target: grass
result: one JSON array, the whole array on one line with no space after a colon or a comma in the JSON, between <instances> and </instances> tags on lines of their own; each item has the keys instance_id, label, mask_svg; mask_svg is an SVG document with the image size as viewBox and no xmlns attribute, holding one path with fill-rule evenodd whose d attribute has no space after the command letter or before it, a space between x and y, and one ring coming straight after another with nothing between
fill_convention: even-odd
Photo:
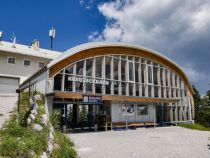
<instances>
[{"instance_id":1,"label":"grass","mask_svg":"<svg viewBox=\"0 0 210 158\"><path fill-rule=\"evenodd\" d=\"M0 132L0 156L11 157L37 157L42 154L43 151L46 151L47 147L47 141L49 130L48 128L43 126L43 130L39 132L35 132L30 125L27 129L25 126L25 116L28 111L28 97L27 93L23 93L21 94L20 105L20 124L21 125L17 126L16 119L16 110L15 108L8 122L4 124L3 128ZM38 105L40 110L38 110L38 114L36 117L37 121L32 121L32 122L41 124L40 119L39 119L43 113L42 107L44 107L44 106L43 102L39 102Z\"/></svg>"},{"instance_id":2,"label":"grass","mask_svg":"<svg viewBox=\"0 0 210 158\"><path fill-rule=\"evenodd\" d=\"M38 113L35 120L32 120L31 124L26 128L26 119L28 114L28 94L29 93L25 92L21 94L20 105L20 119L19 121L21 125L17 126L16 119L16 109L14 109L10 117L9 121L6 122L3 127L0 131L0 157L23 158L38 158L43 152L47 150L47 146L48 140L47 142L49 132L49 128L45 126L41 123L41 117L45 112L43 99L37 102L38 106ZM59 132L56 132L54 138L55 136L55 142L57 145L57 147L53 149L52 153L49 158L76 158L77 156L76 152L74 148L74 144L63 134ZM43 129L39 132L34 132L32 124L37 123L43 125Z\"/></svg>"},{"instance_id":3,"label":"grass","mask_svg":"<svg viewBox=\"0 0 210 158\"><path fill-rule=\"evenodd\" d=\"M54 149L51 154L50 157L51 158L76 158L77 156L77 154L74 148L74 146L73 142L71 142L69 138L68 138L63 134L57 131L55 133L55 141L54 139L55 143L59 146L55 148Z\"/></svg>"},{"instance_id":4,"label":"grass","mask_svg":"<svg viewBox=\"0 0 210 158\"><path fill-rule=\"evenodd\" d=\"M206 127L202 125L196 123L194 124L179 124L180 127L182 127L195 130L206 131L210 131L210 127Z\"/></svg>"}]
</instances>

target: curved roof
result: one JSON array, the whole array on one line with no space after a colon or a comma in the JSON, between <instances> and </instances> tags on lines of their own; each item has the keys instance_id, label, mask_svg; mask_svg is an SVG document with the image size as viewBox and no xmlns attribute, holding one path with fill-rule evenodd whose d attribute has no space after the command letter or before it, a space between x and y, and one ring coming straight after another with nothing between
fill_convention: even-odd
<instances>
[{"instance_id":1,"label":"curved roof","mask_svg":"<svg viewBox=\"0 0 210 158\"><path fill-rule=\"evenodd\" d=\"M186 75L179 65L178 65L173 61L167 57L160 53L151 49L146 48L141 46L127 43L117 42L89 42L91 43L87 43L79 45L69 49L53 60L47 65L47 68L50 68L67 58L68 58L83 51L96 48L110 47L114 47L129 48L144 51L156 56L167 61L177 68L181 73L189 87L190 90L193 94L193 90L191 85Z\"/></svg>"}]
</instances>

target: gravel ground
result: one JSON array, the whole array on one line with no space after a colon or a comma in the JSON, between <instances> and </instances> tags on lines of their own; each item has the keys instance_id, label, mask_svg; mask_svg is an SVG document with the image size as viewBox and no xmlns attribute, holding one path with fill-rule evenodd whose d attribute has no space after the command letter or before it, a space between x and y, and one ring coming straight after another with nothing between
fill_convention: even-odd
<instances>
[{"instance_id":1,"label":"gravel ground","mask_svg":"<svg viewBox=\"0 0 210 158\"><path fill-rule=\"evenodd\" d=\"M0 128L2 128L3 123L8 119L10 115L12 110L16 105L17 99L17 95L0 95Z\"/></svg>"},{"instance_id":2,"label":"gravel ground","mask_svg":"<svg viewBox=\"0 0 210 158\"><path fill-rule=\"evenodd\" d=\"M97 132L83 133L73 133L68 135L75 144L79 157L84 158L210 158L210 150L208 144L210 144L210 140L207 139L210 137L210 132L199 131L195 130L186 129L181 127L160 127L158 128L141 128L136 130L120 131Z\"/></svg>"}]
</instances>

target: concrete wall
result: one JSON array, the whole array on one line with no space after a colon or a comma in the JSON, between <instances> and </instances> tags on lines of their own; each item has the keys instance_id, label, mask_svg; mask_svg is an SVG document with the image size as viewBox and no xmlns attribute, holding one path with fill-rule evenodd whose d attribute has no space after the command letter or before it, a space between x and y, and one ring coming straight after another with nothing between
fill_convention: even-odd
<instances>
[{"instance_id":1,"label":"concrete wall","mask_svg":"<svg viewBox=\"0 0 210 158\"><path fill-rule=\"evenodd\" d=\"M122 113L122 108L120 104L121 103L112 103L111 105L112 121L113 122L126 122L127 119L127 122L154 122L154 114L155 112L152 105L148 105L148 115L137 115L137 111L136 104L134 104L134 106L135 110L134 115L131 115L127 114L127 115ZM155 117L156 119L156 116Z\"/></svg>"},{"instance_id":2,"label":"concrete wall","mask_svg":"<svg viewBox=\"0 0 210 158\"><path fill-rule=\"evenodd\" d=\"M17 54L13 53L5 52L0 51L0 76L15 77L20 78L20 84L29 77L39 70L40 68L38 64L40 62L42 62L46 64L49 63L50 60L48 59L41 58L24 55ZM15 64L11 64L7 63L8 57L14 57L16 58L16 62ZM24 59L28 59L31 61L31 65L29 66L24 66Z\"/></svg>"}]
</instances>

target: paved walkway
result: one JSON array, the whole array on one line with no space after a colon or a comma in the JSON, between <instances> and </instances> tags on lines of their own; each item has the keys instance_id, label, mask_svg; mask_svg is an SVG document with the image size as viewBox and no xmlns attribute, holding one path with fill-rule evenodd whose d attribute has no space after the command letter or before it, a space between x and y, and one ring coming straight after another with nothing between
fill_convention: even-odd
<instances>
[{"instance_id":1,"label":"paved walkway","mask_svg":"<svg viewBox=\"0 0 210 158\"><path fill-rule=\"evenodd\" d=\"M17 99L17 95L0 95L0 127L1 129L3 124L8 118L9 120L9 117L11 113L11 112L16 105Z\"/></svg>"},{"instance_id":2,"label":"paved walkway","mask_svg":"<svg viewBox=\"0 0 210 158\"><path fill-rule=\"evenodd\" d=\"M207 144L210 144L210 140L207 139L210 137L210 132L206 132L194 130L187 129L179 127L161 127L159 128L153 128L147 129L141 128L136 130L120 131L116 131L89 133L73 133L68 135L74 142L80 158L85 158L210 158L210 150Z\"/></svg>"}]
</instances>

